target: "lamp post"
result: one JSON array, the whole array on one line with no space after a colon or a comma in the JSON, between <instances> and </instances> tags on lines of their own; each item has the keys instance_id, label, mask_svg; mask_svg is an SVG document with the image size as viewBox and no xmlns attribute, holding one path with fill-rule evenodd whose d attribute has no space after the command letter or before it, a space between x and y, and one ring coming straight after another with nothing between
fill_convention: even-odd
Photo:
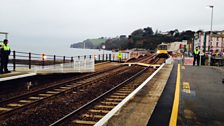
<instances>
[{"instance_id":1,"label":"lamp post","mask_svg":"<svg viewBox=\"0 0 224 126\"><path fill-rule=\"evenodd\" d=\"M210 52L210 50L212 43L212 32L213 18L213 10L214 6L213 5L209 5L210 8L212 9L211 14L211 21L210 32L210 36L209 40L210 38L209 43L209 47L208 51Z\"/></svg>"}]
</instances>

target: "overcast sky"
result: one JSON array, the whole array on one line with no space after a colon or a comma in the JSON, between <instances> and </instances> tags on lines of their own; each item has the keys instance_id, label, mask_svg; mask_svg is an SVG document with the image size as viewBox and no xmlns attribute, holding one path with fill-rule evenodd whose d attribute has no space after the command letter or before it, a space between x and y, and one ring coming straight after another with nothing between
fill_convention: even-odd
<instances>
[{"instance_id":1,"label":"overcast sky","mask_svg":"<svg viewBox=\"0 0 224 126\"><path fill-rule=\"evenodd\" d=\"M188 30L200 30L198 29L206 30L210 30L211 9L205 6L212 4L214 7L214 17L213 30L224 30L224 0L0 0L0 31L9 32L9 38L13 45L29 47L30 46L37 46L45 44L47 46L53 44L56 46L64 44L64 45L68 46L72 43L82 41L88 38L95 38L103 36L108 37L114 37L122 34L128 35L134 30L150 26L154 30L166 31L174 29L179 29L179 31Z\"/></svg>"}]
</instances>

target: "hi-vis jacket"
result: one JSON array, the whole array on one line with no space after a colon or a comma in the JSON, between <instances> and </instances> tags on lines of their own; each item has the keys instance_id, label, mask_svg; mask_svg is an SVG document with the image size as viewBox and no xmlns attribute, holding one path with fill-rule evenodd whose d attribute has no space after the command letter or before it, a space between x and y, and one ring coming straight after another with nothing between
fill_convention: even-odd
<instances>
[{"instance_id":1,"label":"hi-vis jacket","mask_svg":"<svg viewBox=\"0 0 224 126\"><path fill-rule=\"evenodd\" d=\"M11 50L9 46L10 45L5 45L4 43L2 44L1 45L1 55L10 55Z\"/></svg>"}]
</instances>

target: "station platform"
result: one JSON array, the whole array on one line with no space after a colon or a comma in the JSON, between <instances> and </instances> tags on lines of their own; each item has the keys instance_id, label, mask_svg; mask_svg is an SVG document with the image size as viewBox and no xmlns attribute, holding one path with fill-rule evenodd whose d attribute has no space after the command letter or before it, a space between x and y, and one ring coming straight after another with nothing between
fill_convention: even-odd
<instances>
[{"instance_id":1,"label":"station platform","mask_svg":"<svg viewBox=\"0 0 224 126\"><path fill-rule=\"evenodd\" d=\"M9 72L11 73L1 74L0 75L0 82L11 80L17 79L21 78L28 77L36 75L36 73L32 73L22 72Z\"/></svg>"},{"instance_id":2,"label":"station platform","mask_svg":"<svg viewBox=\"0 0 224 126\"><path fill-rule=\"evenodd\" d=\"M224 126L224 108L223 110L224 102L224 82L222 82L224 78L224 67L204 66L184 66L180 65L180 77L177 77L178 73L178 62L181 64L181 60L180 60L172 65L165 65L147 85L115 114L107 123L106 125L111 126L128 126L132 125L139 126L177 126L175 125L184 126L191 126L195 125L200 126ZM176 112L176 115L172 114Z\"/></svg>"}]
</instances>

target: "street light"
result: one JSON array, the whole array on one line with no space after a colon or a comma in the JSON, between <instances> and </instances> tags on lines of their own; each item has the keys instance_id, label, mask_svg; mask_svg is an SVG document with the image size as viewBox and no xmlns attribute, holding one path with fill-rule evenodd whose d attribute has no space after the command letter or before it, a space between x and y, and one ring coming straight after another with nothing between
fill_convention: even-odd
<instances>
[{"instance_id":1,"label":"street light","mask_svg":"<svg viewBox=\"0 0 224 126\"><path fill-rule=\"evenodd\" d=\"M210 50L212 42L211 43L212 39L212 32L213 18L213 10L214 6L213 5L209 5L210 8L212 9L211 14L211 20L210 33L210 40L209 47L208 51L210 52Z\"/></svg>"}]
</instances>

